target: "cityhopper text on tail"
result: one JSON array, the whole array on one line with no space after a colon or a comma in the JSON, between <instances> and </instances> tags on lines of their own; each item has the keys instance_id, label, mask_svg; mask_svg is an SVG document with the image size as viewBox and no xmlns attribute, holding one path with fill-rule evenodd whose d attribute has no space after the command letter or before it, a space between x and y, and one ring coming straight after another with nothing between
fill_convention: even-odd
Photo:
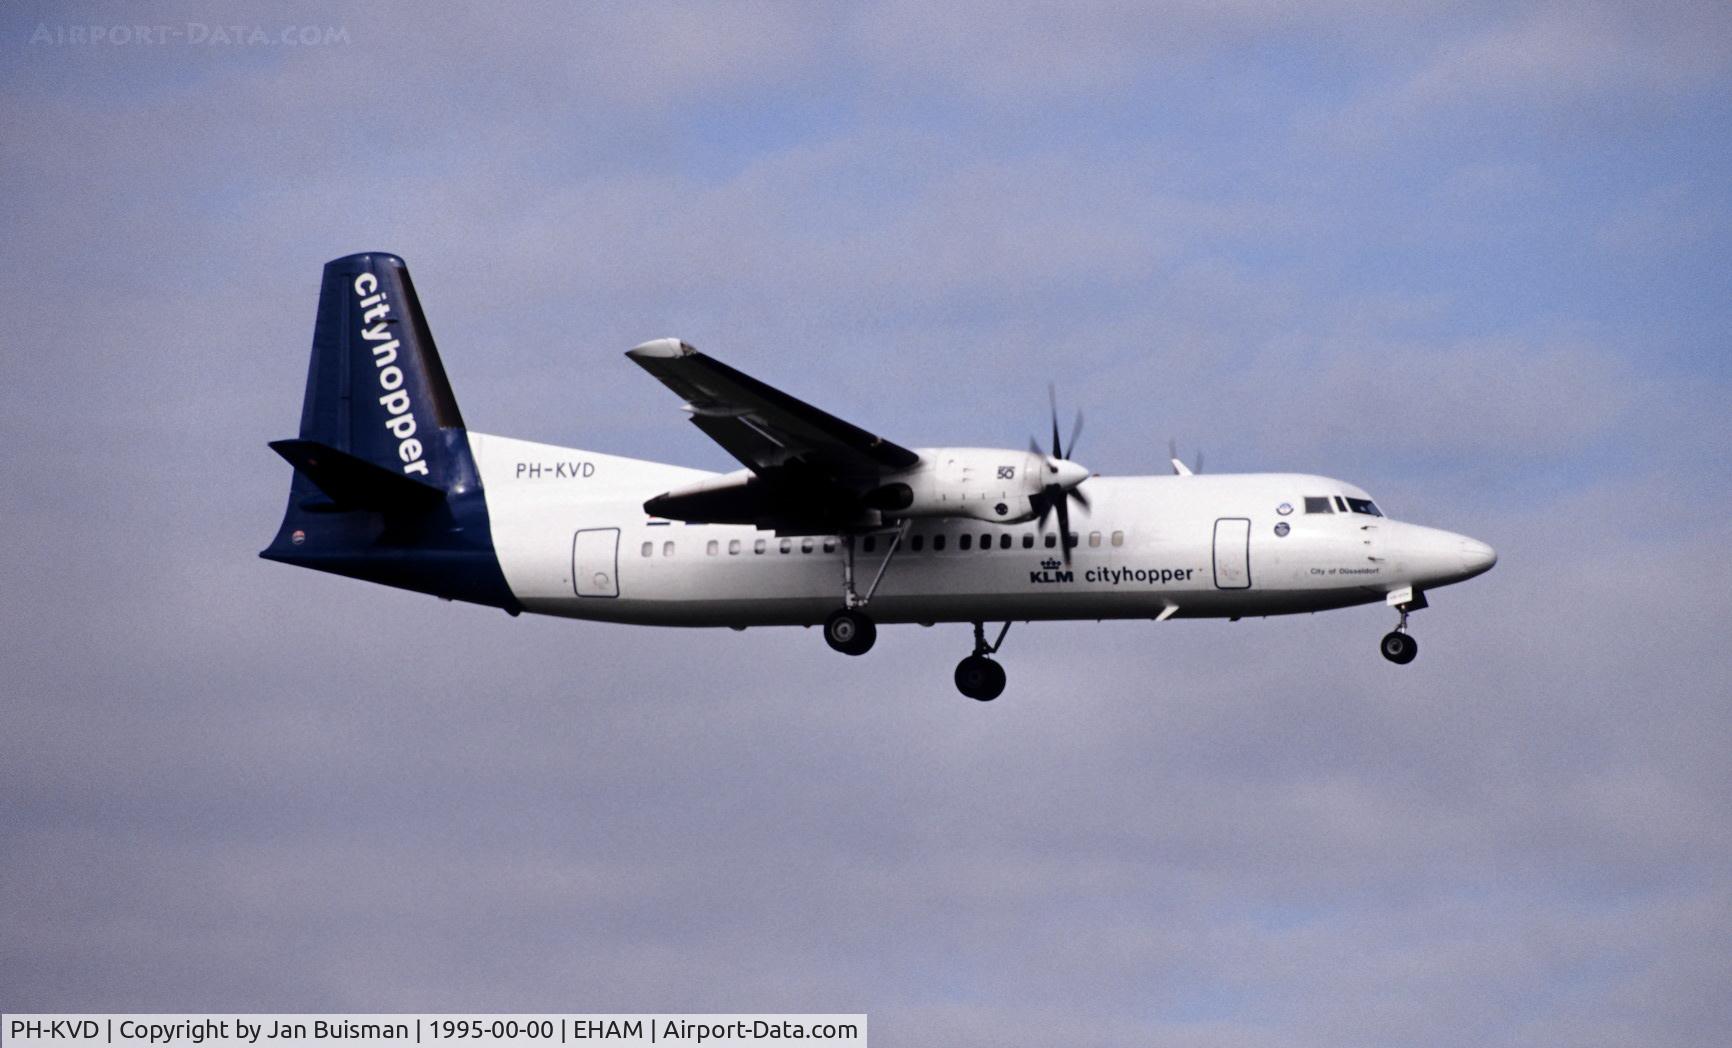
<instances>
[{"instance_id":1,"label":"cityhopper text on tail","mask_svg":"<svg viewBox=\"0 0 1732 1048\"><path fill-rule=\"evenodd\" d=\"M1406 665L1418 651L1406 622L1432 589L1478 576L1497 562L1490 546L1465 536L1388 518L1358 486L1315 474L1196 474L1175 458L1161 476L1095 476L1072 459L1082 416L1062 443L1055 407L1045 448L908 447L841 420L671 338L645 342L625 355L676 394L688 419L744 467L724 474L473 432L462 419L404 262L391 254L364 253L333 260L324 268L299 435L270 445L294 467L287 512L264 558L433 595L523 612L644 625L734 628L819 625L830 647L856 657L872 649L880 623L971 623L973 645L953 675L962 694L989 701L1006 685L996 656L1013 621L1264 617L1386 602L1400 619L1379 645L1389 661Z\"/></svg>"}]
</instances>

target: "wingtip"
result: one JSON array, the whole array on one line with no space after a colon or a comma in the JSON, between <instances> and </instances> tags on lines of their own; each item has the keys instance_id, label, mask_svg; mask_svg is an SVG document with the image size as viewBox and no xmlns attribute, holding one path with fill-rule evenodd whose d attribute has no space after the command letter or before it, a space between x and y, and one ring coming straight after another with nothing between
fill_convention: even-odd
<instances>
[{"instance_id":1,"label":"wingtip","mask_svg":"<svg viewBox=\"0 0 1732 1048\"><path fill-rule=\"evenodd\" d=\"M645 342L628 351L626 355L638 360L651 359L669 359L690 355L696 352L694 348L677 338L663 338Z\"/></svg>"}]
</instances>

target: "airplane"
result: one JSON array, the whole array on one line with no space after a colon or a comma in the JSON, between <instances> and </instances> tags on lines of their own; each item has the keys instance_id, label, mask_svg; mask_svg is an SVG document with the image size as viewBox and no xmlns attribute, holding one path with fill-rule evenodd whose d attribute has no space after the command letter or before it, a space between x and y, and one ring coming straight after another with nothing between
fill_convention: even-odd
<instances>
[{"instance_id":1,"label":"airplane","mask_svg":"<svg viewBox=\"0 0 1732 1048\"><path fill-rule=\"evenodd\" d=\"M1379 647L1388 661L1405 666L1418 654L1407 616L1428 605L1427 591L1478 576L1496 563L1492 547L1466 536L1392 519L1358 486L1310 473L1201 474L1173 457L1171 474L1115 477L1094 474L1073 459L1082 419L1061 443L1055 400L1047 448L908 448L831 415L670 337L644 342L625 355L677 395L690 422L742 464L738 471L719 473L474 432L465 426L404 262L392 253L360 253L324 266L298 438L269 444L294 469L287 510L265 559L522 614L676 627L820 626L830 648L855 657L873 649L879 623L971 623L974 644L953 675L960 693L983 702L1000 696L1007 680L997 656L1013 621L1228 618L1293 614L1384 602L1400 616ZM989 643L986 624L1003 624Z\"/></svg>"}]
</instances>

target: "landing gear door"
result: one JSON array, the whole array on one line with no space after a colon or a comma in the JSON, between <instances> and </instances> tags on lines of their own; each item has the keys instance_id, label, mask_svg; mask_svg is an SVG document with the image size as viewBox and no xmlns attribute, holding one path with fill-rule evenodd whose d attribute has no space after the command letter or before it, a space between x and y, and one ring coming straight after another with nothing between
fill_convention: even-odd
<instances>
[{"instance_id":1,"label":"landing gear door","mask_svg":"<svg viewBox=\"0 0 1732 1048\"><path fill-rule=\"evenodd\" d=\"M1246 518L1224 518L1216 520L1214 528L1213 549L1215 583L1218 589L1245 589L1250 587L1249 554L1250 520Z\"/></svg>"},{"instance_id":2,"label":"landing gear door","mask_svg":"<svg viewBox=\"0 0 1732 1048\"><path fill-rule=\"evenodd\" d=\"M579 597L610 598L618 597L618 549L620 530L616 528L582 529L575 533L572 552L572 578L575 594Z\"/></svg>"}]
</instances>

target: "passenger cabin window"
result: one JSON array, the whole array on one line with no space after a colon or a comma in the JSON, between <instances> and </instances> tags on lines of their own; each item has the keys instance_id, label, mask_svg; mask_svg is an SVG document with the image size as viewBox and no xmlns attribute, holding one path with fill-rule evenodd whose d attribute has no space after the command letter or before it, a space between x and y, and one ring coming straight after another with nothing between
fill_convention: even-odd
<instances>
[{"instance_id":1,"label":"passenger cabin window","mask_svg":"<svg viewBox=\"0 0 1732 1048\"><path fill-rule=\"evenodd\" d=\"M672 541L665 541L662 547L662 555L665 557L671 557L674 553L675 543Z\"/></svg>"},{"instance_id":2,"label":"passenger cabin window","mask_svg":"<svg viewBox=\"0 0 1732 1048\"><path fill-rule=\"evenodd\" d=\"M1002 550L1010 549L1012 545L1012 539L1009 533L1004 533L1000 535L999 544L999 548Z\"/></svg>"},{"instance_id":3,"label":"passenger cabin window","mask_svg":"<svg viewBox=\"0 0 1732 1048\"><path fill-rule=\"evenodd\" d=\"M801 540L800 546L802 554L809 554L813 552L814 548L813 538L807 537Z\"/></svg>"},{"instance_id":4,"label":"passenger cabin window","mask_svg":"<svg viewBox=\"0 0 1732 1048\"><path fill-rule=\"evenodd\" d=\"M924 543L924 535L917 534L912 537L911 544L912 551L919 552L923 549Z\"/></svg>"},{"instance_id":5,"label":"passenger cabin window","mask_svg":"<svg viewBox=\"0 0 1732 1048\"><path fill-rule=\"evenodd\" d=\"M1124 533L1121 529L1113 532L1111 536L1111 545L1114 547L1121 547L1124 542Z\"/></svg>"},{"instance_id":6,"label":"passenger cabin window","mask_svg":"<svg viewBox=\"0 0 1732 1048\"><path fill-rule=\"evenodd\" d=\"M1383 515L1370 499L1360 499L1349 497L1346 501L1351 512L1379 517Z\"/></svg>"},{"instance_id":7,"label":"passenger cabin window","mask_svg":"<svg viewBox=\"0 0 1732 1048\"><path fill-rule=\"evenodd\" d=\"M980 537L980 544L979 548L983 551L989 551L992 547L992 536L989 534L982 534Z\"/></svg>"},{"instance_id":8,"label":"passenger cabin window","mask_svg":"<svg viewBox=\"0 0 1732 1048\"><path fill-rule=\"evenodd\" d=\"M958 546L960 550L966 551L971 549L973 536L965 532L959 537Z\"/></svg>"},{"instance_id":9,"label":"passenger cabin window","mask_svg":"<svg viewBox=\"0 0 1732 1048\"><path fill-rule=\"evenodd\" d=\"M863 551L867 553L871 553L875 551L876 541L875 536L869 535L864 537L862 544Z\"/></svg>"},{"instance_id":10,"label":"passenger cabin window","mask_svg":"<svg viewBox=\"0 0 1732 1048\"><path fill-rule=\"evenodd\" d=\"M711 556L716 556L719 552L719 542L716 540L708 540L706 548L706 555Z\"/></svg>"},{"instance_id":11,"label":"passenger cabin window","mask_svg":"<svg viewBox=\"0 0 1732 1048\"><path fill-rule=\"evenodd\" d=\"M1329 514L1333 512L1329 497L1308 496L1303 499L1305 514Z\"/></svg>"},{"instance_id":12,"label":"passenger cabin window","mask_svg":"<svg viewBox=\"0 0 1732 1048\"><path fill-rule=\"evenodd\" d=\"M1021 548L1028 549L1034 548L1035 543L1034 536L1032 533L1025 533L1022 537Z\"/></svg>"},{"instance_id":13,"label":"passenger cabin window","mask_svg":"<svg viewBox=\"0 0 1732 1048\"><path fill-rule=\"evenodd\" d=\"M945 534L937 534L933 536L932 547L935 552L941 551L945 550L947 538Z\"/></svg>"},{"instance_id":14,"label":"passenger cabin window","mask_svg":"<svg viewBox=\"0 0 1732 1048\"><path fill-rule=\"evenodd\" d=\"M1089 533L1088 542L1090 548L1097 548L1101 545L1102 535L1099 531Z\"/></svg>"},{"instance_id":15,"label":"passenger cabin window","mask_svg":"<svg viewBox=\"0 0 1732 1048\"><path fill-rule=\"evenodd\" d=\"M1057 538L1055 534L1048 534L1043 537L1044 547L1050 549L1055 548L1057 543Z\"/></svg>"},{"instance_id":16,"label":"passenger cabin window","mask_svg":"<svg viewBox=\"0 0 1732 1048\"><path fill-rule=\"evenodd\" d=\"M760 555L766 553L767 547L766 539L760 538L755 540L754 545L754 555Z\"/></svg>"},{"instance_id":17,"label":"passenger cabin window","mask_svg":"<svg viewBox=\"0 0 1732 1048\"><path fill-rule=\"evenodd\" d=\"M729 555L738 555L741 551L742 545L739 539L730 540L728 549Z\"/></svg>"},{"instance_id":18,"label":"passenger cabin window","mask_svg":"<svg viewBox=\"0 0 1732 1048\"><path fill-rule=\"evenodd\" d=\"M643 557L651 557L653 554L654 542L647 541L642 544L641 553Z\"/></svg>"},{"instance_id":19,"label":"passenger cabin window","mask_svg":"<svg viewBox=\"0 0 1732 1048\"><path fill-rule=\"evenodd\" d=\"M824 553L834 553L837 547L837 540L832 537L827 537L823 539L822 548Z\"/></svg>"},{"instance_id":20,"label":"passenger cabin window","mask_svg":"<svg viewBox=\"0 0 1732 1048\"><path fill-rule=\"evenodd\" d=\"M779 552L783 554L787 554L791 552L792 548L792 540L789 538L781 538L778 545Z\"/></svg>"}]
</instances>

